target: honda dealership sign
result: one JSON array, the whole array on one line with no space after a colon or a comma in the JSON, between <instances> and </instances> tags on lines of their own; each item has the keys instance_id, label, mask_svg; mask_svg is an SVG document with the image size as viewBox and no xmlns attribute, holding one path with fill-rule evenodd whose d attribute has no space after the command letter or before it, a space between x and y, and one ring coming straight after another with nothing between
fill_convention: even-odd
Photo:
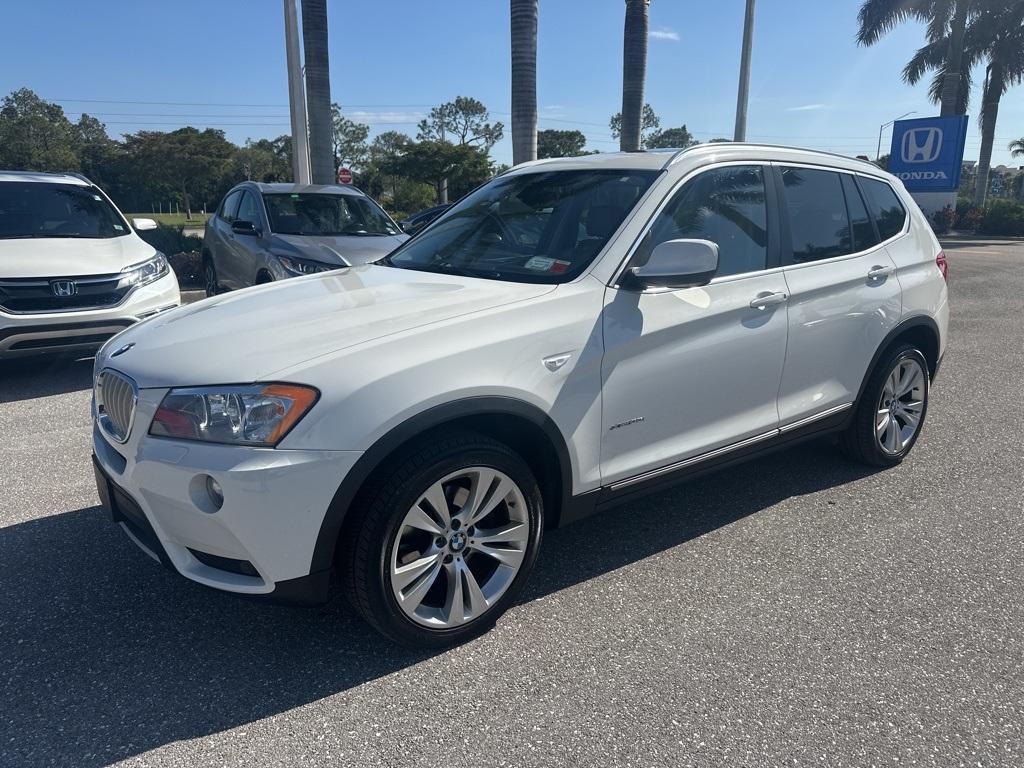
<instances>
[{"instance_id":1,"label":"honda dealership sign","mask_svg":"<svg viewBox=\"0 0 1024 768\"><path fill-rule=\"evenodd\" d=\"M936 192L957 190L959 183L968 123L966 116L928 118L898 121L894 124L889 165L889 171L900 178L908 190Z\"/></svg>"}]
</instances>

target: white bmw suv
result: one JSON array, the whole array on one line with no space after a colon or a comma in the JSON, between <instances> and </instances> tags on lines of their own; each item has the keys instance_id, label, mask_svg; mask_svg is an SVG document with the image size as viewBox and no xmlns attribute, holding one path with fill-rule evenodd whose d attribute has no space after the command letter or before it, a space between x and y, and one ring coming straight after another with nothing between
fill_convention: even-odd
<instances>
[{"instance_id":1,"label":"white bmw suv","mask_svg":"<svg viewBox=\"0 0 1024 768\"><path fill-rule=\"evenodd\" d=\"M180 305L179 286L166 258L138 236L104 193L83 177L75 175L8 171L0 171L0 359L56 352L91 354L112 336L135 322ZM150 219L134 219L136 230L155 229L157 224Z\"/></svg>"},{"instance_id":2,"label":"white bmw suv","mask_svg":"<svg viewBox=\"0 0 1024 768\"><path fill-rule=\"evenodd\" d=\"M911 451L925 420L930 384L944 352L948 319L945 259L927 221L897 179L866 163L817 152L741 144L711 144L673 153L610 154L526 163L482 186L380 262L223 295L158 316L117 336L96 356L94 460L101 499L132 540L154 559L193 581L228 591L303 601L324 600L332 570L338 570L352 603L373 626L400 642L430 645L453 643L486 629L515 599L536 560L543 531L705 470L813 436L835 431L850 457L881 467L896 465Z\"/></svg>"}]
</instances>

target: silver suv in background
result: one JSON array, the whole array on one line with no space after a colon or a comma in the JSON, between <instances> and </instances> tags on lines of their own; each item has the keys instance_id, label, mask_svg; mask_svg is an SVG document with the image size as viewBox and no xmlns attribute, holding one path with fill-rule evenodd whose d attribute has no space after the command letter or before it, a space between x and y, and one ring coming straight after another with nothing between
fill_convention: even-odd
<instances>
[{"instance_id":1,"label":"silver suv in background","mask_svg":"<svg viewBox=\"0 0 1024 768\"><path fill-rule=\"evenodd\" d=\"M206 225L203 246L204 282L208 295L297 276L368 263L385 256L408 238L401 229L378 204L358 189L351 187L244 182L231 190Z\"/></svg>"},{"instance_id":2,"label":"silver suv in background","mask_svg":"<svg viewBox=\"0 0 1024 768\"><path fill-rule=\"evenodd\" d=\"M180 305L179 285L164 255L141 239L103 192L83 177L75 175L10 171L0 171L0 358L29 356L49 352L92 353L111 337L133 323ZM135 230L156 229L154 220L137 218L133 221Z\"/></svg>"}]
</instances>

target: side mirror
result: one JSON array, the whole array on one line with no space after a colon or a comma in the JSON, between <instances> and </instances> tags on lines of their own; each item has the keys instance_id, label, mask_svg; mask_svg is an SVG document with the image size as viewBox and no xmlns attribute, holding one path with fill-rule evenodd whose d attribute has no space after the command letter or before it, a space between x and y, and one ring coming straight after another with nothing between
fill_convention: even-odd
<instances>
[{"instance_id":1,"label":"side mirror","mask_svg":"<svg viewBox=\"0 0 1024 768\"><path fill-rule=\"evenodd\" d=\"M259 236L260 233L252 222L247 220L235 220L232 224L232 231L237 234L253 236Z\"/></svg>"},{"instance_id":2,"label":"side mirror","mask_svg":"<svg viewBox=\"0 0 1024 768\"><path fill-rule=\"evenodd\" d=\"M624 275L627 279L628 286L642 289L655 287L677 289L707 285L717 272L719 257L717 244L711 241L695 239L678 239L661 242L653 250L647 263L643 265L629 268Z\"/></svg>"},{"instance_id":3,"label":"side mirror","mask_svg":"<svg viewBox=\"0 0 1024 768\"><path fill-rule=\"evenodd\" d=\"M133 226L136 231L144 231L157 229L157 222L150 218L133 218L132 221Z\"/></svg>"}]
</instances>

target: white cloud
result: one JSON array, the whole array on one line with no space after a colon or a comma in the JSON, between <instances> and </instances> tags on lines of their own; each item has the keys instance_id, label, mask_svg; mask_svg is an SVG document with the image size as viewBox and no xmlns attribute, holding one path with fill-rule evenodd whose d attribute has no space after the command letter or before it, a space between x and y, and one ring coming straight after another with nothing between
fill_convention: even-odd
<instances>
[{"instance_id":1,"label":"white cloud","mask_svg":"<svg viewBox=\"0 0 1024 768\"><path fill-rule=\"evenodd\" d=\"M681 39L679 33L666 27L663 27L649 32L649 36L654 39L661 40L668 40L677 42Z\"/></svg>"},{"instance_id":2,"label":"white cloud","mask_svg":"<svg viewBox=\"0 0 1024 768\"><path fill-rule=\"evenodd\" d=\"M809 104L789 108L785 111L793 112L816 111L829 108L824 104L817 103L813 104Z\"/></svg>"},{"instance_id":3,"label":"white cloud","mask_svg":"<svg viewBox=\"0 0 1024 768\"><path fill-rule=\"evenodd\" d=\"M361 111L346 112L343 110L342 114L346 117L357 122L373 124L413 124L417 123L425 117L424 113L418 112L386 111L379 112Z\"/></svg>"}]
</instances>

